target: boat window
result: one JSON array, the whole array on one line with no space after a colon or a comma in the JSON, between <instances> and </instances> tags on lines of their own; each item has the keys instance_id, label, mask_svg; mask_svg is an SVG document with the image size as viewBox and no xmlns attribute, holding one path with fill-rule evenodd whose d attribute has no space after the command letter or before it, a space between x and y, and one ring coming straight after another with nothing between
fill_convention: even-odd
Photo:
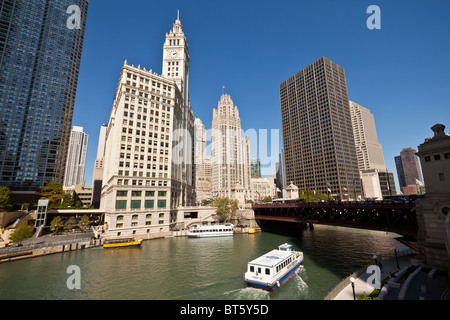
<instances>
[{"instance_id":1,"label":"boat window","mask_svg":"<svg viewBox=\"0 0 450 320\"><path fill-rule=\"evenodd\" d=\"M254 272L254 266L250 266L250 272Z\"/></svg>"},{"instance_id":2,"label":"boat window","mask_svg":"<svg viewBox=\"0 0 450 320\"><path fill-rule=\"evenodd\" d=\"M270 275L270 269L266 268L265 271L266 275Z\"/></svg>"},{"instance_id":3,"label":"boat window","mask_svg":"<svg viewBox=\"0 0 450 320\"><path fill-rule=\"evenodd\" d=\"M258 268L258 273L261 273L261 268Z\"/></svg>"}]
</instances>

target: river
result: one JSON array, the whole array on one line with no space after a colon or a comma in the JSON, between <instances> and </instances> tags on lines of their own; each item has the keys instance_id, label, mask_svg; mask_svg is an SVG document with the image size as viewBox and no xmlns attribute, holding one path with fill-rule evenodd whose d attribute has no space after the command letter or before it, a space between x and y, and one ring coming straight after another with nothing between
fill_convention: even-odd
<instances>
[{"instance_id":1,"label":"river","mask_svg":"<svg viewBox=\"0 0 450 320\"><path fill-rule=\"evenodd\" d=\"M320 300L345 277L360 268L372 264L374 253L381 257L393 255L393 246L400 246L394 238L398 235L390 233L325 226L316 226L313 230L306 229L295 234L278 234L265 232L253 234L237 234L233 237L194 239L183 237L177 237L144 241L140 248L114 249L93 248L10 262L0 264L0 299L45 299L60 300L64 299L141 300ZM295 275L279 289L271 293L253 288L247 288L243 278L248 260L252 260L286 242L292 244L295 250L301 250L304 254L304 262ZM67 268L73 265L78 266L81 274L81 289L68 289L66 282L72 273L67 273Z\"/></svg>"}]
</instances>

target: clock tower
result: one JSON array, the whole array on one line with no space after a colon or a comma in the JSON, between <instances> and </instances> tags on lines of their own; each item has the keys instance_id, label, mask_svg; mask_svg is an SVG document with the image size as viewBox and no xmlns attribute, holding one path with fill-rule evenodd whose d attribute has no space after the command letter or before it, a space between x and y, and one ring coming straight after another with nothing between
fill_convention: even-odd
<instances>
[{"instance_id":1,"label":"clock tower","mask_svg":"<svg viewBox=\"0 0 450 320\"><path fill-rule=\"evenodd\" d=\"M166 37L163 49L163 62L162 75L166 78L175 80L176 83L183 96L184 105L189 106L189 58L187 41L183 31L183 27L179 18L179 12L176 20L171 31L166 36Z\"/></svg>"}]
</instances>

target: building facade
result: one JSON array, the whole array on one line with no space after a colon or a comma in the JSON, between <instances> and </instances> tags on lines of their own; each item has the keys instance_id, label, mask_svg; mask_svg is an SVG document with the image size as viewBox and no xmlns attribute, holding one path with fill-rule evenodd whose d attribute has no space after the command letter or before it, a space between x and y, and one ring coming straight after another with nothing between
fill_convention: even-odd
<instances>
[{"instance_id":1,"label":"building facade","mask_svg":"<svg viewBox=\"0 0 450 320\"><path fill-rule=\"evenodd\" d=\"M234 105L233 101L229 95L223 94L219 102L217 109L213 109L212 132L212 192L214 197L219 198L227 197L237 199L242 203L251 198L251 188L250 147L248 137L241 138L241 126L238 108Z\"/></svg>"},{"instance_id":2,"label":"building facade","mask_svg":"<svg viewBox=\"0 0 450 320\"><path fill-rule=\"evenodd\" d=\"M177 217L176 208L182 206L191 206L195 203L194 174L193 166L194 158L194 121L188 94L188 70L189 60L187 43L180 20L178 18L166 38L163 49L163 74L159 75L144 68L131 66L125 61L120 78L110 116L107 132L102 191L100 208L105 210L105 222L107 226L107 235L114 236L139 235L170 231L170 226L175 224Z\"/></svg>"},{"instance_id":3,"label":"building facade","mask_svg":"<svg viewBox=\"0 0 450 320\"><path fill-rule=\"evenodd\" d=\"M437 124L431 128L435 134L432 138L428 138L419 146L417 155L419 156L427 191L424 197L416 201L416 210L419 227L417 238L418 245L422 247L426 257L426 265L448 272L450 271L450 161L450 134L445 132L445 126L441 124Z\"/></svg>"},{"instance_id":4,"label":"building facade","mask_svg":"<svg viewBox=\"0 0 450 320\"><path fill-rule=\"evenodd\" d=\"M362 196L362 191L350 112L345 70L335 63L323 57L279 85L285 168L285 181L291 181L302 190L317 190L327 194L329 187L333 196L342 199L351 199Z\"/></svg>"},{"instance_id":5,"label":"building facade","mask_svg":"<svg viewBox=\"0 0 450 320\"><path fill-rule=\"evenodd\" d=\"M66 164L64 181L63 188L72 188L76 185L85 186L84 175L85 167L87 150L88 142L88 135L83 131L83 127L73 126L70 138Z\"/></svg>"},{"instance_id":6,"label":"building facade","mask_svg":"<svg viewBox=\"0 0 450 320\"><path fill-rule=\"evenodd\" d=\"M261 177L261 164L260 160L256 159L251 159L251 176L254 177Z\"/></svg>"},{"instance_id":7,"label":"building facade","mask_svg":"<svg viewBox=\"0 0 450 320\"><path fill-rule=\"evenodd\" d=\"M371 169L386 170L381 144L378 141L374 117L370 110L352 101L349 101L350 110L354 135L355 139L355 144L358 161L359 170L367 170Z\"/></svg>"},{"instance_id":8,"label":"building facade","mask_svg":"<svg viewBox=\"0 0 450 320\"><path fill-rule=\"evenodd\" d=\"M404 148L400 153L400 155L395 157L395 160L398 177L400 189L410 186L422 185L423 180L420 168L418 156L416 155L416 151L412 148Z\"/></svg>"},{"instance_id":9,"label":"building facade","mask_svg":"<svg viewBox=\"0 0 450 320\"><path fill-rule=\"evenodd\" d=\"M350 110L354 135L355 139L355 144L363 191L364 198L369 199L382 200L383 196L396 194L395 185L395 181L387 179L393 174L388 172L385 165L381 144L378 142L374 117L370 110L352 101L349 101Z\"/></svg>"},{"instance_id":10,"label":"building facade","mask_svg":"<svg viewBox=\"0 0 450 320\"><path fill-rule=\"evenodd\" d=\"M30 191L35 190L53 180L63 184L81 58L89 1L85 0L66 0L54 1L32 0L5 0L0 2L0 181L0 185L9 187L13 190ZM71 4L80 7L79 28L69 28L67 21L72 16L66 12Z\"/></svg>"},{"instance_id":11,"label":"building facade","mask_svg":"<svg viewBox=\"0 0 450 320\"><path fill-rule=\"evenodd\" d=\"M106 139L106 135L108 127L107 125L103 125L100 129L98 144L97 149L97 154L94 165L92 184L92 205L96 208L100 207L101 192L103 181L103 173L104 163L103 165L105 155Z\"/></svg>"}]
</instances>

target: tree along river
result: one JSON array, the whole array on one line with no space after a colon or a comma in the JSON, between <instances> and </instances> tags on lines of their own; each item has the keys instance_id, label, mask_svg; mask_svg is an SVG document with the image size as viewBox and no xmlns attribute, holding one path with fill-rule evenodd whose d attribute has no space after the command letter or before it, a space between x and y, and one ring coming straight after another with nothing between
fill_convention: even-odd
<instances>
[{"instance_id":1,"label":"tree along river","mask_svg":"<svg viewBox=\"0 0 450 320\"><path fill-rule=\"evenodd\" d=\"M185 237L177 237L144 241L140 248L118 249L104 249L100 247L63 253L0 264L0 299L41 299L166 300L320 300L344 278L358 269L373 264L373 254L383 257L393 256L395 246L401 246L394 238L399 235L382 232L323 226L317 226L312 230L306 229L293 234L278 234L265 232L253 234L237 234L232 237L193 239ZM286 242L292 244L295 250L304 251L304 262L294 276L279 289L271 293L258 289L245 287L244 276L248 262ZM81 274L81 289L68 289L67 280L73 274L67 272L68 266L78 266Z\"/></svg>"}]
</instances>

